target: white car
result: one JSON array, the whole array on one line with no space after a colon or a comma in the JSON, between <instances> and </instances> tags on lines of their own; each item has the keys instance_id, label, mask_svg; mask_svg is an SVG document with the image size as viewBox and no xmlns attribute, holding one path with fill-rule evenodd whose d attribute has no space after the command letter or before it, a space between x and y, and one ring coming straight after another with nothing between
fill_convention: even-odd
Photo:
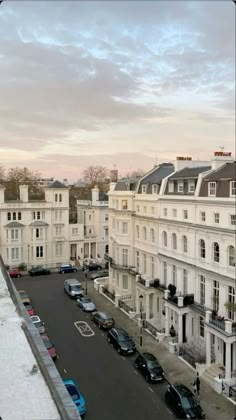
<instances>
[{"instance_id":1,"label":"white car","mask_svg":"<svg viewBox=\"0 0 236 420\"><path fill-rule=\"evenodd\" d=\"M96 311L96 307L94 303L91 300L91 299L86 296L85 296L77 298L77 303L78 305L83 311L87 312L91 312Z\"/></svg>"},{"instance_id":2,"label":"white car","mask_svg":"<svg viewBox=\"0 0 236 420\"><path fill-rule=\"evenodd\" d=\"M39 334L41 334L45 333L45 329L44 324L39 317L40 316L34 315L30 317L34 325L38 330Z\"/></svg>"}]
</instances>

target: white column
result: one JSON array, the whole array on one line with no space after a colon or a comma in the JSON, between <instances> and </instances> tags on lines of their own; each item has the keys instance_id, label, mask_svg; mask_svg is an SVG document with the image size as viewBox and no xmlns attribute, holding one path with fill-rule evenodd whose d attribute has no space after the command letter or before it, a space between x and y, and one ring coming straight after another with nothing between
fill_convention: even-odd
<instances>
[{"instance_id":1,"label":"white column","mask_svg":"<svg viewBox=\"0 0 236 420\"><path fill-rule=\"evenodd\" d=\"M89 243L89 261L91 257L91 243L89 241L88 245Z\"/></svg>"},{"instance_id":2,"label":"white column","mask_svg":"<svg viewBox=\"0 0 236 420\"><path fill-rule=\"evenodd\" d=\"M206 331L206 364L209 365L211 364L211 333L208 331Z\"/></svg>"},{"instance_id":3,"label":"white column","mask_svg":"<svg viewBox=\"0 0 236 420\"><path fill-rule=\"evenodd\" d=\"M179 344L183 342L183 316L184 315L180 314L178 316L178 342Z\"/></svg>"},{"instance_id":4,"label":"white column","mask_svg":"<svg viewBox=\"0 0 236 420\"><path fill-rule=\"evenodd\" d=\"M226 343L226 352L225 369L225 379L226 381L230 379L231 379L231 343Z\"/></svg>"},{"instance_id":5,"label":"white column","mask_svg":"<svg viewBox=\"0 0 236 420\"><path fill-rule=\"evenodd\" d=\"M146 316L146 320L149 321L150 317L150 304L149 299L149 295L148 293L145 297L145 306L146 304L145 308Z\"/></svg>"}]
</instances>

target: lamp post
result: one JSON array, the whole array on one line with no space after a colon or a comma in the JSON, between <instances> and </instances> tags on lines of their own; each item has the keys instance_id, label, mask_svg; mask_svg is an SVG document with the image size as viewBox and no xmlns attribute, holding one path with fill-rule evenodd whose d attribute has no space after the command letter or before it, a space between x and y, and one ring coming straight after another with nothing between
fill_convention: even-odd
<instances>
[{"instance_id":1,"label":"lamp post","mask_svg":"<svg viewBox=\"0 0 236 420\"><path fill-rule=\"evenodd\" d=\"M87 296L87 283L88 269L85 269L84 274L85 272L85 293Z\"/></svg>"},{"instance_id":2,"label":"lamp post","mask_svg":"<svg viewBox=\"0 0 236 420\"><path fill-rule=\"evenodd\" d=\"M143 337L142 338L143 328L143 296L142 293L139 297L140 305L140 347L142 347Z\"/></svg>"}]
</instances>

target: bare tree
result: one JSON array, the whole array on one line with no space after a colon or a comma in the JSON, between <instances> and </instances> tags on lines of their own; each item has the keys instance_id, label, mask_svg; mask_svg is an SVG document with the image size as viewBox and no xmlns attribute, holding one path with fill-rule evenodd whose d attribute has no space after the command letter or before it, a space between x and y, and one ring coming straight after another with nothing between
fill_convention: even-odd
<instances>
[{"instance_id":1,"label":"bare tree","mask_svg":"<svg viewBox=\"0 0 236 420\"><path fill-rule=\"evenodd\" d=\"M3 179L2 183L6 189L5 192L7 199L15 199L19 198L19 186L26 183L29 187L29 193L32 193L34 195L42 196L41 190L38 186L38 180L40 176L37 171L32 171L27 168L22 168L17 167L13 168L9 168L6 173Z\"/></svg>"},{"instance_id":2,"label":"bare tree","mask_svg":"<svg viewBox=\"0 0 236 420\"><path fill-rule=\"evenodd\" d=\"M93 166L91 165L83 171L82 176L83 176L83 180L87 182L89 184L90 188L93 188L96 184L100 190L107 190L106 186L108 185L108 173L109 173L108 169L102 166Z\"/></svg>"},{"instance_id":3,"label":"bare tree","mask_svg":"<svg viewBox=\"0 0 236 420\"><path fill-rule=\"evenodd\" d=\"M126 173L125 177L128 178L137 178L142 177L145 173L145 171L143 169L139 168L130 172Z\"/></svg>"}]
</instances>

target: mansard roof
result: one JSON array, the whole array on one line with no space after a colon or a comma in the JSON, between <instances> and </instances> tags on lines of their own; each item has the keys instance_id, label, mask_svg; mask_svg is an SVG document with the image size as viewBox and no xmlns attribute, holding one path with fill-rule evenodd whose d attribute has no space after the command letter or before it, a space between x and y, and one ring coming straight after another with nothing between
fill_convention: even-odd
<instances>
[{"instance_id":1,"label":"mansard roof","mask_svg":"<svg viewBox=\"0 0 236 420\"><path fill-rule=\"evenodd\" d=\"M142 185L147 185L147 193L151 193L152 191L151 189L152 185L157 184L161 184L162 180L173 172L174 172L174 165L171 163L163 163L155 167L149 172L141 178L139 186L138 193L142 193L141 192Z\"/></svg>"},{"instance_id":2,"label":"mansard roof","mask_svg":"<svg viewBox=\"0 0 236 420\"><path fill-rule=\"evenodd\" d=\"M236 161L228 163L227 163L216 170L212 172L203 179L206 181L217 181L222 179L235 180L236 180Z\"/></svg>"},{"instance_id":3,"label":"mansard roof","mask_svg":"<svg viewBox=\"0 0 236 420\"><path fill-rule=\"evenodd\" d=\"M186 167L178 171L174 174L169 177L169 180L179 179L186 178L197 178L200 173L208 171L211 169L211 166L200 166L202 167L197 167L189 168L191 167Z\"/></svg>"},{"instance_id":4,"label":"mansard roof","mask_svg":"<svg viewBox=\"0 0 236 420\"><path fill-rule=\"evenodd\" d=\"M138 178L123 178L118 180L118 182L117 182L114 190L117 191L135 191L137 185L140 178L141 177L136 177Z\"/></svg>"}]
</instances>

